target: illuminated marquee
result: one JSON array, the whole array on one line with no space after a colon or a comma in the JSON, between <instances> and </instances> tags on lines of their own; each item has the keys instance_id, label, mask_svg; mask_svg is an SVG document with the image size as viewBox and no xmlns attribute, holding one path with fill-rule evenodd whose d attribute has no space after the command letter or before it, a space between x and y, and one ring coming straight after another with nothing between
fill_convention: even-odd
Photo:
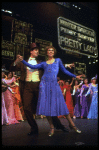
<instances>
[{"instance_id":1,"label":"illuminated marquee","mask_svg":"<svg viewBox=\"0 0 99 150\"><path fill-rule=\"evenodd\" d=\"M5 40L2 40L1 44L2 54L2 58L7 59L14 60L15 58L15 44Z\"/></svg>"},{"instance_id":2,"label":"illuminated marquee","mask_svg":"<svg viewBox=\"0 0 99 150\"><path fill-rule=\"evenodd\" d=\"M30 45L28 44L32 43L32 36L33 28L32 30L33 26L33 25L29 23L24 22L16 19L15 18L12 22L12 32L11 30L12 33L11 38L12 36L12 40L15 44L16 43L24 45Z\"/></svg>"},{"instance_id":3,"label":"illuminated marquee","mask_svg":"<svg viewBox=\"0 0 99 150\"><path fill-rule=\"evenodd\" d=\"M91 29L79 24L62 17L60 17L57 19L58 35L58 43L61 49L75 53L81 54L84 55L93 57L97 57L98 56L98 52L97 47L95 31Z\"/></svg>"},{"instance_id":4,"label":"illuminated marquee","mask_svg":"<svg viewBox=\"0 0 99 150\"><path fill-rule=\"evenodd\" d=\"M86 64L85 63L75 62L74 65L75 63L74 72L75 75L85 74L86 76Z\"/></svg>"}]
</instances>

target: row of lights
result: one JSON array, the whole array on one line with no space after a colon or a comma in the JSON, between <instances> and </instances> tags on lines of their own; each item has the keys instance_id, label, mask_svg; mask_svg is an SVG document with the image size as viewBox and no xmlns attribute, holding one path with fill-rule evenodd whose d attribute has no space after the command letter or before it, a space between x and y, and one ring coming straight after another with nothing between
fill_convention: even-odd
<instances>
[{"instance_id":1,"label":"row of lights","mask_svg":"<svg viewBox=\"0 0 99 150\"><path fill-rule=\"evenodd\" d=\"M1 11L11 14L12 14L12 11L1 9Z\"/></svg>"},{"instance_id":2,"label":"row of lights","mask_svg":"<svg viewBox=\"0 0 99 150\"><path fill-rule=\"evenodd\" d=\"M76 5L73 4L72 6L76 8L81 9L81 8Z\"/></svg>"},{"instance_id":3,"label":"row of lights","mask_svg":"<svg viewBox=\"0 0 99 150\"><path fill-rule=\"evenodd\" d=\"M19 14L15 14L15 13L9 10L0 9L2 10L0 11L11 14L11 17L13 15L17 17L21 17L23 18L30 19L28 17L20 16Z\"/></svg>"},{"instance_id":4,"label":"row of lights","mask_svg":"<svg viewBox=\"0 0 99 150\"><path fill-rule=\"evenodd\" d=\"M94 64L98 62L98 59L94 59L93 61L93 65ZM90 59L89 64L91 64L91 60ZM90 56L87 57L90 58Z\"/></svg>"}]
</instances>

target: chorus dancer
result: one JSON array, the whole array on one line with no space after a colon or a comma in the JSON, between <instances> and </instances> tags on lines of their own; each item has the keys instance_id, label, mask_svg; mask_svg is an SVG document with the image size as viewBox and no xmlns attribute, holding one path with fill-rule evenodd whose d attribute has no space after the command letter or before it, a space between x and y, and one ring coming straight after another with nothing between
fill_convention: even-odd
<instances>
[{"instance_id":1,"label":"chorus dancer","mask_svg":"<svg viewBox=\"0 0 99 150\"><path fill-rule=\"evenodd\" d=\"M7 112L9 124L13 124L20 123L16 120L15 116L13 102L13 98L12 94L14 94L13 90L12 92L8 90L10 89L7 89L3 94L4 94L5 105ZM3 79L3 82L7 84L9 86L11 86L12 82L14 82L16 80L15 77L12 77L12 73L10 72L8 73L8 77L5 81L5 79Z\"/></svg>"},{"instance_id":2,"label":"chorus dancer","mask_svg":"<svg viewBox=\"0 0 99 150\"><path fill-rule=\"evenodd\" d=\"M56 50L53 46L49 46L45 48L48 59L48 60L36 65L32 65L28 63L24 60L23 61L23 57L19 55L20 56L18 56L21 62L25 65L32 69L38 69L42 68L44 69L44 73L41 79L41 81L39 87L39 94L36 113L38 115L45 115L47 118L50 125L50 129L49 136L52 136L54 133L54 127L51 116L55 116L66 115L66 117L69 123L70 127L76 131L77 133L81 133L82 132L78 129L77 128L71 118L66 104L60 88L58 83L57 82L57 75L59 71L59 67L66 75L68 75L75 78L80 78L82 75L77 76L71 73L67 70L65 68L62 63L61 59L59 58L54 59L54 55L56 51Z\"/></svg>"},{"instance_id":3,"label":"chorus dancer","mask_svg":"<svg viewBox=\"0 0 99 150\"><path fill-rule=\"evenodd\" d=\"M84 78L84 84L82 85L80 94L77 96L80 96L80 103L82 107L81 110L81 118L86 117L87 117L88 113L88 106L89 98L91 97L85 97L85 95L87 92L89 88L88 79L86 78Z\"/></svg>"},{"instance_id":4,"label":"chorus dancer","mask_svg":"<svg viewBox=\"0 0 99 150\"><path fill-rule=\"evenodd\" d=\"M91 82L89 89L85 95L86 98L90 93L92 89L92 98L90 107L89 112L87 116L88 119L97 119L98 117L98 84L96 84L96 81L97 77L94 77L90 80L92 80L92 84Z\"/></svg>"},{"instance_id":5,"label":"chorus dancer","mask_svg":"<svg viewBox=\"0 0 99 150\"><path fill-rule=\"evenodd\" d=\"M16 94L15 95L15 96L18 101L18 103L20 107L19 106L22 116L23 120L22 121L26 120L26 117L24 112L23 105L20 92L20 88L19 83L20 77L17 77L15 84L16 84L16 89L15 93L18 93Z\"/></svg>"},{"instance_id":6,"label":"chorus dancer","mask_svg":"<svg viewBox=\"0 0 99 150\"><path fill-rule=\"evenodd\" d=\"M89 96L90 96L88 104L88 113L89 111L92 99L92 91L91 89ZM90 81L89 86L91 85L93 81L91 77L91 83ZM97 80L97 73L95 77Z\"/></svg>"},{"instance_id":7,"label":"chorus dancer","mask_svg":"<svg viewBox=\"0 0 99 150\"><path fill-rule=\"evenodd\" d=\"M63 90L64 82L63 80L59 80L58 82L62 92L63 94Z\"/></svg>"},{"instance_id":8,"label":"chorus dancer","mask_svg":"<svg viewBox=\"0 0 99 150\"><path fill-rule=\"evenodd\" d=\"M63 89L64 87L65 100L67 107L69 111L70 116L73 117L73 109L74 111L73 101L72 97L71 92L72 87L71 87L73 83L74 79L73 77L72 79L72 81L69 85L69 80L66 80L66 84L65 82Z\"/></svg>"},{"instance_id":9,"label":"chorus dancer","mask_svg":"<svg viewBox=\"0 0 99 150\"><path fill-rule=\"evenodd\" d=\"M19 104L21 101L21 99L19 91L19 84L15 81L14 80L13 85L9 86L12 88L13 92L15 92L15 94L13 94L14 107L15 117L18 121L24 121L22 114L20 109Z\"/></svg>"},{"instance_id":10,"label":"chorus dancer","mask_svg":"<svg viewBox=\"0 0 99 150\"><path fill-rule=\"evenodd\" d=\"M78 84L78 80L75 80L75 84L73 88L73 94L72 95L74 96L75 102L74 112L73 116L74 120L76 117L80 117L81 113L81 108L80 101L80 97L77 96L80 94L80 87L83 83L83 82L82 80L80 84Z\"/></svg>"},{"instance_id":11,"label":"chorus dancer","mask_svg":"<svg viewBox=\"0 0 99 150\"><path fill-rule=\"evenodd\" d=\"M4 91L8 90L7 89L7 87L3 82L4 77L5 79L5 71L7 70L3 69L2 70L2 125L6 124L7 126L9 123L7 113L7 111L5 105L4 95Z\"/></svg>"}]
</instances>

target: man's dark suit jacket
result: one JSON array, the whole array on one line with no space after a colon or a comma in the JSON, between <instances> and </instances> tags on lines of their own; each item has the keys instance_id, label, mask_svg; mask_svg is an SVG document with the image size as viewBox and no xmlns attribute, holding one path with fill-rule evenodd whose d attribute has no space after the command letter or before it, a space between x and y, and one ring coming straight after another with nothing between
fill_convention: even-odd
<instances>
[{"instance_id":1,"label":"man's dark suit jacket","mask_svg":"<svg viewBox=\"0 0 99 150\"><path fill-rule=\"evenodd\" d=\"M27 74L26 67L22 62L20 62L14 66L12 65L15 63L12 63L10 67L10 71L21 71L20 81L25 81L26 77L26 72ZM37 70L39 71L39 74L40 80L43 74L43 70ZM42 61L38 61L37 59L37 63L40 63ZM27 61L28 61L28 60L27 59Z\"/></svg>"},{"instance_id":2,"label":"man's dark suit jacket","mask_svg":"<svg viewBox=\"0 0 99 150\"><path fill-rule=\"evenodd\" d=\"M22 62L17 63L14 67L14 62L13 62L10 67L9 71L13 72L11 71L15 72L13 71L21 71L21 73L19 83L19 89L22 101L23 104L23 96L25 84L26 74L27 74L26 67ZM40 81L43 74L43 70L38 70L39 71L39 75ZM42 61L38 61L37 59L37 63L40 63ZM27 59L27 61L28 61L28 60Z\"/></svg>"}]
</instances>

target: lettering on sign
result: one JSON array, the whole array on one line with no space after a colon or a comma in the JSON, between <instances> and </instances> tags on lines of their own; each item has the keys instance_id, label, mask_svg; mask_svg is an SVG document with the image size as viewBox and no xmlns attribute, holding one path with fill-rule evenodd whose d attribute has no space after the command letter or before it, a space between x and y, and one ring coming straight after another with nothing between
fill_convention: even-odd
<instances>
[{"instance_id":1,"label":"lettering on sign","mask_svg":"<svg viewBox=\"0 0 99 150\"><path fill-rule=\"evenodd\" d=\"M24 22L16 19L15 18L12 22L12 32L11 30L12 34L12 41L14 41L16 43L26 45L30 45L28 44L32 43L32 39L33 29L32 30L33 26L33 25L29 23Z\"/></svg>"},{"instance_id":2,"label":"lettering on sign","mask_svg":"<svg viewBox=\"0 0 99 150\"><path fill-rule=\"evenodd\" d=\"M82 74L86 74L86 64L85 63L75 62L74 65L75 63L74 72L76 75Z\"/></svg>"},{"instance_id":3,"label":"lettering on sign","mask_svg":"<svg viewBox=\"0 0 99 150\"><path fill-rule=\"evenodd\" d=\"M98 57L98 52L97 47L96 36L95 31L91 29L79 24L62 17L60 17L57 19L58 35L58 43L61 49L68 51L70 51L74 53L77 53L83 55L94 57Z\"/></svg>"},{"instance_id":4,"label":"lettering on sign","mask_svg":"<svg viewBox=\"0 0 99 150\"><path fill-rule=\"evenodd\" d=\"M2 40L1 44L2 54L2 58L7 59L14 60L15 54L15 44L5 40Z\"/></svg>"}]
</instances>

